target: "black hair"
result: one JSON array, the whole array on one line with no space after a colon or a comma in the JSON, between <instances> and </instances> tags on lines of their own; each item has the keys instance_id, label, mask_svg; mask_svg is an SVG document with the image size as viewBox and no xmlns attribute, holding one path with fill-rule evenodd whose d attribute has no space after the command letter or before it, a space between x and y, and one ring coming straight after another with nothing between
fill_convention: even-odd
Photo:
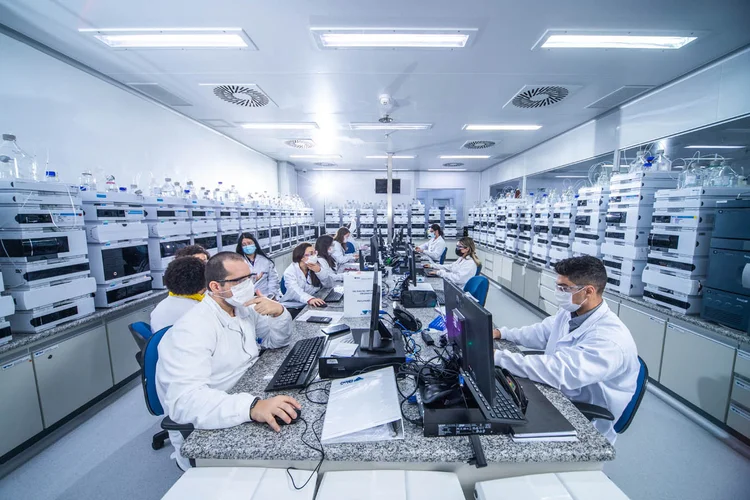
<instances>
[{"instance_id":1,"label":"black hair","mask_svg":"<svg viewBox=\"0 0 750 500\"><path fill-rule=\"evenodd\" d=\"M601 260L592 256L585 255L566 259L557 262L554 266L555 271L560 275L565 277L578 286L593 286L599 295L603 294L607 281L607 275L605 266Z\"/></svg>"},{"instance_id":2,"label":"black hair","mask_svg":"<svg viewBox=\"0 0 750 500\"><path fill-rule=\"evenodd\" d=\"M246 262L246 259L234 252L226 251L222 251L211 257L205 265L205 287L208 288L209 283L213 281L220 282L224 281L228 275L225 265L225 261L239 261Z\"/></svg>"},{"instance_id":3,"label":"black hair","mask_svg":"<svg viewBox=\"0 0 750 500\"><path fill-rule=\"evenodd\" d=\"M315 248L318 253L319 258L324 258L335 273L336 265L335 261L328 251L333 244L333 237L329 235L321 235L316 241Z\"/></svg>"},{"instance_id":4,"label":"black hair","mask_svg":"<svg viewBox=\"0 0 750 500\"><path fill-rule=\"evenodd\" d=\"M177 259L185 257L192 257L203 254L208 259L211 257L208 251L202 246L197 244L192 244L179 249L175 252L175 258Z\"/></svg>"},{"instance_id":5,"label":"black hair","mask_svg":"<svg viewBox=\"0 0 750 500\"><path fill-rule=\"evenodd\" d=\"M206 264L201 260L197 258L178 258L169 263L163 277L164 284L170 292L179 295L191 295L199 293L206 287L205 274L205 270Z\"/></svg>"},{"instance_id":6,"label":"black hair","mask_svg":"<svg viewBox=\"0 0 750 500\"><path fill-rule=\"evenodd\" d=\"M439 236L443 236L443 231L440 225L438 224L432 224L430 227L432 230L439 233Z\"/></svg>"},{"instance_id":7,"label":"black hair","mask_svg":"<svg viewBox=\"0 0 750 500\"><path fill-rule=\"evenodd\" d=\"M239 234L236 247L236 253L241 255L246 258L242 248L242 239L251 239L256 247L256 255L260 255L270 261L272 265L274 265L273 261L268 257L262 249L255 235L248 233L242 233Z\"/></svg>"},{"instance_id":8,"label":"black hair","mask_svg":"<svg viewBox=\"0 0 750 500\"><path fill-rule=\"evenodd\" d=\"M305 255L306 249L314 246L308 242L303 242L295 247L292 253L292 259L293 263L298 264L301 262ZM311 281L314 286L319 287L321 286L321 282L317 276L312 270L308 270L311 276Z\"/></svg>"}]
</instances>

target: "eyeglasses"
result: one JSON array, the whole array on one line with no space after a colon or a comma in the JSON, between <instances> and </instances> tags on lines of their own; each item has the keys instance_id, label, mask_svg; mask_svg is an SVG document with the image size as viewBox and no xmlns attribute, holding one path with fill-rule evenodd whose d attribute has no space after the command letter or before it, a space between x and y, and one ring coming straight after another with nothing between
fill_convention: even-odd
<instances>
[{"instance_id":1,"label":"eyeglasses","mask_svg":"<svg viewBox=\"0 0 750 500\"><path fill-rule=\"evenodd\" d=\"M459 245L457 245L456 248L460 250L467 249L467 247Z\"/></svg>"},{"instance_id":2,"label":"eyeglasses","mask_svg":"<svg viewBox=\"0 0 750 500\"><path fill-rule=\"evenodd\" d=\"M560 292L571 293L576 293L586 287L585 286L571 285L558 285L560 284L556 285L556 290Z\"/></svg>"},{"instance_id":3,"label":"eyeglasses","mask_svg":"<svg viewBox=\"0 0 750 500\"><path fill-rule=\"evenodd\" d=\"M236 283L238 284L243 282L247 280L256 275L255 273L252 273L245 276L239 278L233 279L215 280L219 283Z\"/></svg>"}]
</instances>

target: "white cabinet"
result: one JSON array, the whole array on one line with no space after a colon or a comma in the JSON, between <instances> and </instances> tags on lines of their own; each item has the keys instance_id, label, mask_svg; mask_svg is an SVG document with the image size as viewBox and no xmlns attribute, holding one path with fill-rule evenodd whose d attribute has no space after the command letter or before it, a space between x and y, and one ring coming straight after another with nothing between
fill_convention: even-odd
<instances>
[{"instance_id":1,"label":"white cabinet","mask_svg":"<svg viewBox=\"0 0 750 500\"><path fill-rule=\"evenodd\" d=\"M733 403L730 406L727 416L726 422L728 426L747 437L750 438L750 411L747 410Z\"/></svg>"},{"instance_id":2,"label":"white cabinet","mask_svg":"<svg viewBox=\"0 0 750 500\"><path fill-rule=\"evenodd\" d=\"M524 299L533 304L537 305L540 297L540 278L541 272L528 266L527 265L524 280L524 290L523 295Z\"/></svg>"},{"instance_id":3,"label":"white cabinet","mask_svg":"<svg viewBox=\"0 0 750 500\"><path fill-rule=\"evenodd\" d=\"M639 356L644 360L649 371L649 377L660 382L660 374L666 324L666 320L662 318L642 312L622 303L619 310L619 317L628 328L636 344Z\"/></svg>"},{"instance_id":4,"label":"white cabinet","mask_svg":"<svg viewBox=\"0 0 750 500\"><path fill-rule=\"evenodd\" d=\"M490 251L485 251L487 252L483 252L484 256L482 260L483 264L482 274L491 277L494 275L494 271L495 267L494 264L495 260L495 256L494 252Z\"/></svg>"},{"instance_id":5,"label":"white cabinet","mask_svg":"<svg viewBox=\"0 0 750 500\"><path fill-rule=\"evenodd\" d=\"M525 266L516 262L512 262L512 267L511 290L519 296L523 297L525 282Z\"/></svg>"},{"instance_id":6,"label":"white cabinet","mask_svg":"<svg viewBox=\"0 0 750 500\"><path fill-rule=\"evenodd\" d=\"M514 263L513 259L509 257L504 257L501 265L500 276L500 282L503 287L507 288L511 288L512 277L513 273L513 267Z\"/></svg>"},{"instance_id":7,"label":"white cabinet","mask_svg":"<svg viewBox=\"0 0 750 500\"><path fill-rule=\"evenodd\" d=\"M117 384L131 375L137 372L140 368L135 358L135 355L139 349L129 330L128 325L137 322L141 322L150 323L150 314L155 306L149 306L132 312L124 316L107 322L106 328L114 383Z\"/></svg>"},{"instance_id":8,"label":"white cabinet","mask_svg":"<svg viewBox=\"0 0 750 500\"><path fill-rule=\"evenodd\" d=\"M35 382L33 366L31 356L27 355L20 358L8 360L0 364L0 401L2 401L2 410L0 410L0 457L43 430L42 420Z\"/></svg>"},{"instance_id":9,"label":"white cabinet","mask_svg":"<svg viewBox=\"0 0 750 500\"><path fill-rule=\"evenodd\" d=\"M736 348L723 342L669 322L666 332L660 382L666 387L720 421L724 421L729 399Z\"/></svg>"},{"instance_id":10,"label":"white cabinet","mask_svg":"<svg viewBox=\"0 0 750 500\"><path fill-rule=\"evenodd\" d=\"M101 325L58 343L34 352L33 359L37 380L37 384L45 427L49 427L53 424L112 387L113 382L107 343L105 326Z\"/></svg>"}]
</instances>

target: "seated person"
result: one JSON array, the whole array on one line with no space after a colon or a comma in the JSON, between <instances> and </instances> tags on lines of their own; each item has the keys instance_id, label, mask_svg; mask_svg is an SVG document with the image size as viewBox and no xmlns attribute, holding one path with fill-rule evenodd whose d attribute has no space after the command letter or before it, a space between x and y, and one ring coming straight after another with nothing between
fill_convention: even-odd
<instances>
[{"instance_id":1,"label":"seated person","mask_svg":"<svg viewBox=\"0 0 750 500\"><path fill-rule=\"evenodd\" d=\"M191 424L197 429L222 429L250 422L266 423L276 431L281 431L275 417L290 423L301 407L293 397L277 396L266 399L243 392L232 394L227 393L256 362L259 356L258 339L262 339L264 348L278 348L288 345L293 331L292 317L280 304L267 298L256 296L246 260L235 252L220 252L206 262L205 279L208 296L189 311L167 331L158 347L159 357L156 369L156 383L157 393L166 413L177 423ZM170 439L175 449L173 455L182 469L189 467L189 461L179 454L183 439L179 432L170 432Z\"/></svg>"},{"instance_id":2,"label":"seated person","mask_svg":"<svg viewBox=\"0 0 750 500\"><path fill-rule=\"evenodd\" d=\"M315 249L318 257L318 263L320 266L320 271L315 273L320 281L322 286L326 288L333 288L338 284L343 283L344 275L336 272L336 263L331 254L333 247L333 237L329 235L323 235L318 238L315 245Z\"/></svg>"},{"instance_id":3,"label":"seated person","mask_svg":"<svg viewBox=\"0 0 750 500\"><path fill-rule=\"evenodd\" d=\"M286 289L286 293L281 297L281 302L307 304L313 306L320 306L326 304L323 300L313 296L322 286L321 282L316 273L321 272L321 266L318 262L318 259L312 244L306 242L298 245L294 249L292 255L292 262L287 268L284 273L284 282Z\"/></svg>"},{"instance_id":4,"label":"seated person","mask_svg":"<svg viewBox=\"0 0 750 500\"><path fill-rule=\"evenodd\" d=\"M595 420L594 425L611 443L615 442L614 424L620 417L634 394L640 367L635 343L628 329L608 307L602 296L607 280L606 270L601 260L591 256L583 256L563 260L554 265L558 275L555 295L559 306L558 314L546 318L541 323L521 328L500 328L493 332L495 339L504 339L534 349L544 350L544 355L526 355L495 350L495 364L508 370L512 373L557 388L572 401L592 404L607 408L615 417L615 421Z\"/></svg>"},{"instance_id":5,"label":"seated person","mask_svg":"<svg viewBox=\"0 0 750 500\"><path fill-rule=\"evenodd\" d=\"M447 245L443 237L443 233L440 224L432 224L428 230L428 241L422 245L415 247L414 252L421 253L428 257L435 262L439 263L441 256Z\"/></svg>"},{"instance_id":6,"label":"seated person","mask_svg":"<svg viewBox=\"0 0 750 500\"><path fill-rule=\"evenodd\" d=\"M236 250L237 253L245 257L254 275L256 286L256 290L259 290L262 295L272 299L276 299L280 296L279 281L279 277L273 261L266 256L254 235L247 233L242 233L238 239Z\"/></svg>"},{"instance_id":7,"label":"seated person","mask_svg":"<svg viewBox=\"0 0 750 500\"><path fill-rule=\"evenodd\" d=\"M156 333L165 327L174 325L179 319L197 304L203 300L205 291L205 262L199 258L178 258L170 262L164 274L163 279L165 285L169 291L169 296L160 302L153 310L150 315L150 324L152 332Z\"/></svg>"},{"instance_id":8,"label":"seated person","mask_svg":"<svg viewBox=\"0 0 750 500\"><path fill-rule=\"evenodd\" d=\"M346 244L352 236L350 230L345 227L341 227L337 231L334 237L333 249L331 255L336 263L336 272L341 272L341 271L345 265L358 260L358 254L354 253L350 254L346 254Z\"/></svg>"},{"instance_id":9,"label":"seated person","mask_svg":"<svg viewBox=\"0 0 750 500\"><path fill-rule=\"evenodd\" d=\"M195 244L193 245L189 245L179 249L175 253L175 257L176 259L184 257L195 257L201 259L204 263L207 262L210 257L209 253L205 248L200 245Z\"/></svg>"},{"instance_id":10,"label":"seated person","mask_svg":"<svg viewBox=\"0 0 750 500\"><path fill-rule=\"evenodd\" d=\"M476 252L476 248L473 239L466 237L459 239L455 251L458 258L453 262L442 265L437 263L428 263L423 266L428 269L433 269L436 271L429 271L428 275L442 277L459 287L463 288L469 280L476 275L480 262Z\"/></svg>"}]
</instances>

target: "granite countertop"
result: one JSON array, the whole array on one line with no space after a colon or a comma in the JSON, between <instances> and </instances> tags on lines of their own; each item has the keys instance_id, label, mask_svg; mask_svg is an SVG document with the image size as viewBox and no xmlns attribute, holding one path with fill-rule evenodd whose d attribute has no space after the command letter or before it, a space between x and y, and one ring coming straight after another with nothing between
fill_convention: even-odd
<instances>
[{"instance_id":1,"label":"granite countertop","mask_svg":"<svg viewBox=\"0 0 750 500\"><path fill-rule=\"evenodd\" d=\"M15 349L26 346L47 338L63 334L75 328L101 319L126 309L166 296L167 290L155 290L135 300L115 307L103 309L98 309L92 314L63 324L39 333L12 333L12 340L0 346L0 355Z\"/></svg>"},{"instance_id":2,"label":"granite countertop","mask_svg":"<svg viewBox=\"0 0 750 500\"><path fill-rule=\"evenodd\" d=\"M321 455L302 443L303 436L308 443L319 446L310 426L320 435L322 431L325 406L312 403L296 389L285 394L296 397L303 406L302 417L306 423L283 426L279 436L266 425L248 423L228 429L194 431L182 447L183 456L199 459L275 460L318 461ZM537 384L541 391L576 428L579 442L514 443L508 435L480 436L488 462L567 462L606 461L615 459L615 449L558 390ZM466 462L474 455L467 437L426 438L421 428L404 420L405 439L395 441L330 445L324 446L326 461L397 462ZM245 392L265 397L283 393L264 393L264 389L287 353L287 349L267 351L251 369L246 372L230 393ZM292 342L320 334L320 325L295 321L295 332ZM426 326L437 314L432 308L411 310ZM344 319L352 327L367 327L368 317ZM326 401L325 391L309 391L309 397L317 401ZM425 346L418 336L413 338L428 354L435 348ZM326 311L342 310L342 303L329 305ZM328 382L320 382L311 387L322 389L328 386ZM405 405L406 411L416 416L416 408ZM428 279L434 284L443 284L441 279Z\"/></svg>"}]
</instances>

